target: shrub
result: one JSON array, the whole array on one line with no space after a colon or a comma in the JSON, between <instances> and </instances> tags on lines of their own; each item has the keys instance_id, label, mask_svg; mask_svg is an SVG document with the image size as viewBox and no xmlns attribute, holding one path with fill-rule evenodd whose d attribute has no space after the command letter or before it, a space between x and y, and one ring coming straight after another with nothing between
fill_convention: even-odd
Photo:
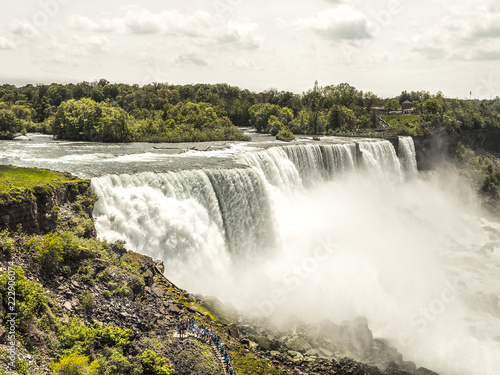
<instances>
[{"instance_id":1,"label":"shrub","mask_svg":"<svg viewBox=\"0 0 500 375\"><path fill-rule=\"evenodd\" d=\"M61 349L63 354L69 354L77 352L82 353L87 353L94 340L95 333L92 327L87 327L77 318L71 318L68 323L65 324L60 327L57 334Z\"/></svg>"},{"instance_id":2,"label":"shrub","mask_svg":"<svg viewBox=\"0 0 500 375\"><path fill-rule=\"evenodd\" d=\"M295 135L290 131L288 127L283 127L276 135L276 139L279 140L289 142L294 140L295 139Z\"/></svg>"},{"instance_id":3,"label":"shrub","mask_svg":"<svg viewBox=\"0 0 500 375\"><path fill-rule=\"evenodd\" d=\"M103 350L103 354L98 360L101 369L100 374L105 375L114 375L131 374L132 372L131 365L127 358L123 354L123 349L119 347L117 348L106 348Z\"/></svg>"},{"instance_id":4,"label":"shrub","mask_svg":"<svg viewBox=\"0 0 500 375\"><path fill-rule=\"evenodd\" d=\"M49 273L53 273L58 267L59 263L62 259L62 255L64 244L62 238L53 233L49 233L43 237L42 244L35 247L38 252L38 259L40 263L41 269Z\"/></svg>"},{"instance_id":5,"label":"shrub","mask_svg":"<svg viewBox=\"0 0 500 375\"><path fill-rule=\"evenodd\" d=\"M9 259L10 257L12 252L14 248L14 245L12 239L8 237L10 234L8 230L5 230L0 232L0 250L4 252L7 256Z\"/></svg>"},{"instance_id":6,"label":"shrub","mask_svg":"<svg viewBox=\"0 0 500 375\"><path fill-rule=\"evenodd\" d=\"M94 375L98 374L99 368L99 364L95 361L89 364L89 357L77 353L73 353L73 354L62 356L59 362L50 364L53 371L53 375Z\"/></svg>"},{"instance_id":7,"label":"shrub","mask_svg":"<svg viewBox=\"0 0 500 375\"><path fill-rule=\"evenodd\" d=\"M107 325L98 327L96 331L96 340L99 340L103 345L108 346L114 346L123 347L127 346L130 342L129 336L131 331L128 329L123 329L119 327L112 324Z\"/></svg>"},{"instance_id":8,"label":"shrub","mask_svg":"<svg viewBox=\"0 0 500 375\"><path fill-rule=\"evenodd\" d=\"M80 304L83 309L88 312L92 310L94 303L94 298L93 294L89 291L84 291L80 296Z\"/></svg>"},{"instance_id":9,"label":"shrub","mask_svg":"<svg viewBox=\"0 0 500 375\"><path fill-rule=\"evenodd\" d=\"M171 361L167 358L162 356L151 350L146 350L141 354L140 358L143 369L145 375L170 375L175 373L175 371L172 367Z\"/></svg>"},{"instance_id":10,"label":"shrub","mask_svg":"<svg viewBox=\"0 0 500 375\"><path fill-rule=\"evenodd\" d=\"M9 292L9 288L14 288L16 296L15 312L18 314L16 320L20 323L19 328L21 332L32 322L34 318L39 316L44 310L48 309L47 304L47 298L41 285L34 281L30 281L25 278L22 268L13 266L3 271L0 275L0 296L7 296ZM7 298L3 298L4 311L13 312L10 309Z\"/></svg>"}]
</instances>

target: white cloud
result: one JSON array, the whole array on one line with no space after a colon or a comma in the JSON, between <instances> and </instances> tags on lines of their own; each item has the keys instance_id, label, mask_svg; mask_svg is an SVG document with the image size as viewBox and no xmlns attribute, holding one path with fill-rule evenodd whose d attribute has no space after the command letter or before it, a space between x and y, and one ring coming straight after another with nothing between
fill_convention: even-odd
<instances>
[{"instance_id":1,"label":"white cloud","mask_svg":"<svg viewBox=\"0 0 500 375\"><path fill-rule=\"evenodd\" d=\"M0 50L11 50L16 48L15 44L9 39L8 39L4 37L0 37Z\"/></svg>"},{"instance_id":2,"label":"white cloud","mask_svg":"<svg viewBox=\"0 0 500 375\"><path fill-rule=\"evenodd\" d=\"M414 37L415 42L412 50L424 58L454 60L500 60L500 56L498 52L498 44L500 40L500 9L492 8L493 4L486 1L478 1L474 3L464 3L451 8L443 18Z\"/></svg>"},{"instance_id":3,"label":"white cloud","mask_svg":"<svg viewBox=\"0 0 500 375\"><path fill-rule=\"evenodd\" d=\"M372 36L369 30L369 24L368 20L364 14L346 5L342 5L338 7L319 12L316 17L296 20L295 25L302 29L309 30L328 40L336 41L345 40L360 40L372 38Z\"/></svg>"},{"instance_id":4,"label":"white cloud","mask_svg":"<svg viewBox=\"0 0 500 375\"><path fill-rule=\"evenodd\" d=\"M67 24L69 27L78 30L88 31L103 32L125 32L125 25L124 20L116 19L103 19L96 21L92 20L88 17L77 15L73 15L69 17Z\"/></svg>"},{"instance_id":5,"label":"white cloud","mask_svg":"<svg viewBox=\"0 0 500 375\"><path fill-rule=\"evenodd\" d=\"M87 37L77 37L75 40L76 44L73 50L77 54L87 55L99 53L105 53L110 51L112 44L109 39L103 36L89 36Z\"/></svg>"},{"instance_id":6,"label":"white cloud","mask_svg":"<svg viewBox=\"0 0 500 375\"><path fill-rule=\"evenodd\" d=\"M251 50L261 48L263 38L259 31L259 24L250 21L239 19L229 20L219 15L200 10L190 13L182 13L176 10L172 10L155 13L137 6L129 7L122 18L103 18L93 19L77 15L71 16L67 24L74 29L87 31L141 34L164 35L187 38L196 38L199 45L215 44Z\"/></svg>"},{"instance_id":7,"label":"white cloud","mask_svg":"<svg viewBox=\"0 0 500 375\"><path fill-rule=\"evenodd\" d=\"M180 65L189 64L199 66L206 66L210 65L209 61L200 55L196 53L183 53L185 54L180 54L175 57L174 59L174 63Z\"/></svg>"},{"instance_id":8,"label":"white cloud","mask_svg":"<svg viewBox=\"0 0 500 375\"><path fill-rule=\"evenodd\" d=\"M33 24L26 20L14 20L8 24L9 28L13 34L23 37L27 39L37 39L40 35L39 31L33 26Z\"/></svg>"},{"instance_id":9,"label":"white cloud","mask_svg":"<svg viewBox=\"0 0 500 375\"><path fill-rule=\"evenodd\" d=\"M250 68L254 66L252 62L250 61L238 58L233 58L229 60L229 65L235 68L243 69L247 69Z\"/></svg>"}]
</instances>

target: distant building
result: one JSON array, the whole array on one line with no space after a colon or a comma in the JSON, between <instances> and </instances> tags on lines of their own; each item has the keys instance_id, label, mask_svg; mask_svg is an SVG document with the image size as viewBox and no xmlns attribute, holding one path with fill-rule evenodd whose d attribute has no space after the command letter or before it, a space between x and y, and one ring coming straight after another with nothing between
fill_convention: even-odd
<instances>
[{"instance_id":1,"label":"distant building","mask_svg":"<svg viewBox=\"0 0 500 375\"><path fill-rule=\"evenodd\" d=\"M403 113L411 113L415 110L414 109L412 102L408 100L407 100L403 102L401 106L403 107L401 109Z\"/></svg>"}]
</instances>

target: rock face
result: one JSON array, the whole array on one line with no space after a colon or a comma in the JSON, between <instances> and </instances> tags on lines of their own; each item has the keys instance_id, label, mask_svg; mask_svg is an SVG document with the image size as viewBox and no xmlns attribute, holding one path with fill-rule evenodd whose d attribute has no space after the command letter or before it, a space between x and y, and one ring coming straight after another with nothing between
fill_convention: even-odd
<instances>
[{"instance_id":1,"label":"rock face","mask_svg":"<svg viewBox=\"0 0 500 375\"><path fill-rule=\"evenodd\" d=\"M488 130L479 130L463 131L461 134L455 133L448 134L444 133L436 133L429 137L413 137L414 141L417 161L420 170L428 170L432 169L441 161L453 153L459 142L475 150L482 149L492 153L496 153L500 152L500 129L490 129Z\"/></svg>"},{"instance_id":2,"label":"rock face","mask_svg":"<svg viewBox=\"0 0 500 375\"><path fill-rule=\"evenodd\" d=\"M51 189L37 189L30 195L19 201L10 201L0 205L0 230L7 229L14 231L20 223L22 226L24 233L33 234L47 233L56 229L58 217L58 212L64 205L68 205L75 201L76 196L85 197L82 209L87 211L91 215L95 198L90 188L90 182L86 181L76 181Z\"/></svg>"}]
</instances>

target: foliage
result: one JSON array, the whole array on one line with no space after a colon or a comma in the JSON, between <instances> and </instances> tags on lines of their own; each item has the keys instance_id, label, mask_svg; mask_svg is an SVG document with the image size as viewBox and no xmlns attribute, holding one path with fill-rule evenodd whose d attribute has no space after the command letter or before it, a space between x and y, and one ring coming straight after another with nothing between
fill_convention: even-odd
<instances>
[{"instance_id":1,"label":"foliage","mask_svg":"<svg viewBox=\"0 0 500 375\"><path fill-rule=\"evenodd\" d=\"M95 337L95 330L91 327L86 327L80 319L76 318L70 318L68 322L59 327L57 334L57 336L62 354L81 353L88 353L90 348L94 341Z\"/></svg>"},{"instance_id":2,"label":"foliage","mask_svg":"<svg viewBox=\"0 0 500 375\"><path fill-rule=\"evenodd\" d=\"M59 361L59 362L50 364L54 375L94 375L98 374L99 366L98 362L94 361L89 364L89 357L79 354L75 352L69 355L63 355Z\"/></svg>"},{"instance_id":3,"label":"foliage","mask_svg":"<svg viewBox=\"0 0 500 375\"><path fill-rule=\"evenodd\" d=\"M171 361L167 358L160 355L153 351L148 349L143 352L140 357L141 362L143 369L145 375L170 375L175 373L175 370L173 369Z\"/></svg>"},{"instance_id":4,"label":"foliage","mask_svg":"<svg viewBox=\"0 0 500 375\"><path fill-rule=\"evenodd\" d=\"M0 109L0 139L13 139L15 133L20 130L20 122L12 111L7 109Z\"/></svg>"},{"instance_id":5,"label":"foliage","mask_svg":"<svg viewBox=\"0 0 500 375\"><path fill-rule=\"evenodd\" d=\"M143 86L111 83L102 79L97 81L65 85L55 84L18 87L10 85L0 85L0 120L0 138L4 132L8 138L17 132L34 131L51 132L61 138L109 142L114 141L163 141L168 142L245 139L243 135L235 126L255 126L258 132L278 133L282 128L274 118L270 125L270 117L274 116L294 133L323 134L339 131L352 132L359 128L378 127L375 115L380 108L390 111L400 110L403 101L410 100L420 120L402 118L395 122L392 130L409 134L427 135L436 129L455 131L496 127L500 126L500 98L482 101L449 99L439 92L433 95L426 91L403 91L396 97L383 99L371 92L363 92L346 83L316 87L301 94L271 89L258 93L225 84L170 85L165 83L156 83Z\"/></svg>"},{"instance_id":6,"label":"foliage","mask_svg":"<svg viewBox=\"0 0 500 375\"><path fill-rule=\"evenodd\" d=\"M293 118L293 112L287 107L282 108L278 105L266 103L254 104L249 110L250 120L250 125L255 127L258 132L271 132L271 128L274 136L279 131L282 125L287 125Z\"/></svg>"},{"instance_id":7,"label":"foliage","mask_svg":"<svg viewBox=\"0 0 500 375\"><path fill-rule=\"evenodd\" d=\"M84 98L78 100L72 99L62 103L59 107L54 120L53 127L53 134L63 139L109 142L123 142L131 140L126 122L126 116L124 112L120 110L110 106L106 103L97 103L93 100L88 98Z\"/></svg>"},{"instance_id":8,"label":"foliage","mask_svg":"<svg viewBox=\"0 0 500 375\"><path fill-rule=\"evenodd\" d=\"M276 136L276 139L279 140L289 142L294 140L295 138L294 134L292 133L288 127L285 127L281 129Z\"/></svg>"},{"instance_id":9,"label":"foliage","mask_svg":"<svg viewBox=\"0 0 500 375\"><path fill-rule=\"evenodd\" d=\"M105 375L118 375L127 374L138 373L138 371L133 371L132 367L126 356L124 356L122 347L112 348L114 347L105 347L102 354L97 360L100 366L100 374ZM142 373L142 369L140 372Z\"/></svg>"},{"instance_id":10,"label":"foliage","mask_svg":"<svg viewBox=\"0 0 500 375\"><path fill-rule=\"evenodd\" d=\"M133 127L136 141L175 142L199 141L222 140L246 140L247 138L240 130L233 125L228 117L224 116L220 110L209 103L194 103L190 102L184 103L182 102L175 105L166 104L161 112L161 116L158 114L146 119L136 120Z\"/></svg>"},{"instance_id":11,"label":"foliage","mask_svg":"<svg viewBox=\"0 0 500 375\"><path fill-rule=\"evenodd\" d=\"M54 188L66 184L81 183L82 180L71 178L66 174L58 172L40 169L28 168L22 168L4 165L0 165L0 203L9 202L22 199L26 199L30 197L34 194L39 194L44 192L51 193Z\"/></svg>"},{"instance_id":12,"label":"foliage","mask_svg":"<svg viewBox=\"0 0 500 375\"><path fill-rule=\"evenodd\" d=\"M57 335L59 342L61 353L66 354L78 352L81 353L90 353L91 348L102 347L118 347L122 348L127 346L130 342L130 330L122 328L112 324L103 325L96 323L87 327L79 318L72 318L59 327Z\"/></svg>"},{"instance_id":13,"label":"foliage","mask_svg":"<svg viewBox=\"0 0 500 375\"><path fill-rule=\"evenodd\" d=\"M80 296L80 304L83 309L88 312L92 310L94 303L94 298L93 294L89 291L84 291Z\"/></svg>"},{"instance_id":14,"label":"foliage","mask_svg":"<svg viewBox=\"0 0 500 375\"><path fill-rule=\"evenodd\" d=\"M34 322L35 318L40 317L44 311L49 309L47 305L48 301L43 288L38 282L27 280L21 267L13 266L3 270L0 274L0 294L2 297L3 311L10 312L7 298L9 289L9 281L11 281L10 285L14 286L16 299L15 304L16 319L19 323L19 328L20 332L26 332L27 327ZM10 276L8 270L12 271Z\"/></svg>"},{"instance_id":15,"label":"foliage","mask_svg":"<svg viewBox=\"0 0 500 375\"><path fill-rule=\"evenodd\" d=\"M128 329L123 329L113 324L109 324L104 326L99 326L96 331L96 340L98 340L101 345L117 347L123 347L127 346L130 342L130 335L131 331Z\"/></svg>"},{"instance_id":16,"label":"foliage","mask_svg":"<svg viewBox=\"0 0 500 375\"><path fill-rule=\"evenodd\" d=\"M11 233L7 230L5 230L0 232L0 250L7 255L8 258L10 258L11 253L14 249L14 245L13 240L9 237Z\"/></svg>"}]
</instances>

